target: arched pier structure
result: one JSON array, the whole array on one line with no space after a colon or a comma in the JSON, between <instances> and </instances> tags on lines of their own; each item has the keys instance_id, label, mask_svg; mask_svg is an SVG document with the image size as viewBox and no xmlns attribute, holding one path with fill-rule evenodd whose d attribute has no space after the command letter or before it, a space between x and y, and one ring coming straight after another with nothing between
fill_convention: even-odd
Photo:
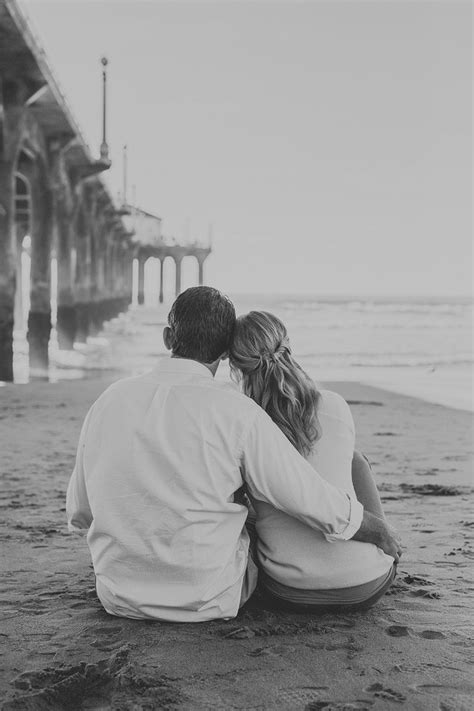
<instances>
[{"instance_id":1,"label":"arched pier structure","mask_svg":"<svg viewBox=\"0 0 474 711\"><path fill-rule=\"evenodd\" d=\"M105 110L100 158L93 158L42 50L16 0L0 0L0 380L13 381L13 332L27 327L30 373L45 376L48 368L48 349L52 324L51 298L57 303L56 324L59 347L66 350L98 331L104 322L128 308L132 301L132 264L135 257L142 263L146 255L159 257L161 264L168 255L176 261L176 289L180 289L180 266L183 256L193 253L199 261L201 282L205 249L165 244L164 240L144 241L127 225L125 212L117 208L100 174L110 167L105 131ZM22 323L25 306L22 302L23 256L27 251L31 258L29 304L26 324ZM52 263L56 271L57 293L52 295ZM107 61L103 59L104 110Z\"/></svg>"},{"instance_id":2,"label":"arched pier structure","mask_svg":"<svg viewBox=\"0 0 474 711\"><path fill-rule=\"evenodd\" d=\"M199 285L204 285L204 263L211 251L211 247L202 244L196 241L184 244L177 244L175 240L163 236L161 230L161 218L134 206L128 205L125 210L124 221L133 237L135 248L134 256L138 261L138 280L137 296L138 304L143 304L145 300L145 263L150 258L156 258L160 261L159 280L159 302L163 303L165 290L164 277L164 263L167 258L171 258L175 265L175 291L176 297L181 291L181 280L182 262L185 257L192 257L196 259L198 267L198 276L197 280Z\"/></svg>"}]
</instances>

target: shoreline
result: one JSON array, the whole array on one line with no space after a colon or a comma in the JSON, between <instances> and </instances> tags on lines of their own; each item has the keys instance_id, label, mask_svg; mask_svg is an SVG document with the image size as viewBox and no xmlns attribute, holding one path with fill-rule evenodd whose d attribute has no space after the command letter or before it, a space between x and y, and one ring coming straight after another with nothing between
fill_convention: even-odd
<instances>
[{"instance_id":1,"label":"shoreline","mask_svg":"<svg viewBox=\"0 0 474 711\"><path fill-rule=\"evenodd\" d=\"M0 389L0 446L4 487L1 502L5 519L0 529L7 568L2 592L2 671L0 688L4 696L3 711L62 710L77 702L77 708L116 708L217 709L357 710L376 711L398 704L415 711L468 711L472 706L474 687L471 676L474 541L470 493L472 489L472 414L354 382L324 382L325 387L339 391L349 402L356 422L357 444L371 459L389 521L402 532L405 547L394 588L367 613L314 616L266 611L257 597L250 600L235 620L183 625L109 617L97 602L86 539L68 534L65 519L65 491L73 464L79 432L87 408L117 376L52 383L36 382L20 388L10 384Z\"/></svg>"},{"instance_id":2,"label":"shoreline","mask_svg":"<svg viewBox=\"0 0 474 711\"><path fill-rule=\"evenodd\" d=\"M469 368L470 389L466 390L466 374L461 372L461 369L444 367L431 372L424 370L392 368L354 368L354 373L341 369L326 370L321 378L316 368L307 367L308 374L318 383L353 383L408 397L413 397L422 401L469 413L474 414L474 368ZM114 381L131 375L120 369L93 367L85 369L52 366L48 381L21 379L14 383L0 382L0 388L14 386L34 385L39 382L46 382L50 385L88 381ZM432 382L437 379L438 392L433 393ZM167 357L165 351L159 357ZM226 366L221 366L222 372ZM438 390L441 384L442 391Z\"/></svg>"},{"instance_id":3,"label":"shoreline","mask_svg":"<svg viewBox=\"0 0 474 711\"><path fill-rule=\"evenodd\" d=\"M470 306L452 314L444 301L433 305L435 309L419 309L421 305L406 303L413 311L399 310L400 304L394 304L386 311L383 303L353 301L344 308L322 307L320 302L313 298L308 303L268 294L258 299L252 296L237 298L235 304L238 313L244 313L251 308L270 309L286 323L296 359L315 381L358 382L470 412L474 412L474 367L470 342L468 335ZM51 331L49 380L69 381L79 379L116 379L151 369L159 357L167 356L161 333L166 322L170 303L160 305L132 306L127 312L105 324L103 331L83 344L77 343L72 351L59 350L55 330ZM19 384L29 380L28 347L25 332L15 331L15 380ZM219 380L228 370L223 363L218 372Z\"/></svg>"},{"instance_id":4,"label":"shoreline","mask_svg":"<svg viewBox=\"0 0 474 711\"><path fill-rule=\"evenodd\" d=\"M474 384L473 369L469 369L470 388L466 391L464 374L458 369L439 368L435 371L419 373L414 370L404 374L404 379L393 379L393 372L387 372L376 377L372 383L363 379L358 380L361 384L370 385L402 395L413 397L429 403L441 405L449 408L463 411L474 414L474 399L473 388ZM437 380L437 393L433 394L433 380Z\"/></svg>"}]
</instances>

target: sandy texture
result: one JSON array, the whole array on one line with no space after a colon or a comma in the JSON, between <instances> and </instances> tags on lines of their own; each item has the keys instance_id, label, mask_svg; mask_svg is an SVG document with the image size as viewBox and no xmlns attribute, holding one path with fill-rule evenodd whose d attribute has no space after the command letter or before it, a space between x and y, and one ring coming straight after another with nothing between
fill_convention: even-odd
<instances>
[{"instance_id":1,"label":"sandy texture","mask_svg":"<svg viewBox=\"0 0 474 711\"><path fill-rule=\"evenodd\" d=\"M176 624L133 621L107 616L96 599L86 540L66 533L64 499L80 426L87 408L106 385L105 381L48 384L0 388L0 451L2 479L2 566L6 570L1 588L1 691L4 711L79 709L123 710L160 709L208 709L369 710L403 708L421 710L460 711L474 708L472 613L474 594L472 575L474 521L469 496L472 480L472 415L355 384L331 385L351 402L361 447L372 459L389 518L403 532L406 548L395 587L370 612L356 615L327 615L319 618L264 610L257 597L233 621L196 624Z\"/></svg>"}]
</instances>

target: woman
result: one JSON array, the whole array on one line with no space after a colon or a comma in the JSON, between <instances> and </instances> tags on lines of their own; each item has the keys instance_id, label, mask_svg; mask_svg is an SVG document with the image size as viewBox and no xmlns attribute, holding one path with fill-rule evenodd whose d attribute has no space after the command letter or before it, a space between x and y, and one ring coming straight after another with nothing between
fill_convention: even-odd
<instances>
[{"instance_id":1,"label":"woman","mask_svg":"<svg viewBox=\"0 0 474 711\"><path fill-rule=\"evenodd\" d=\"M318 391L317 387L293 358L285 326L278 318L267 312L253 311L238 318L230 354L230 364L233 375L240 383L243 391L263 408L298 450L327 481L356 496L366 509L380 518L384 517L379 495L367 460L354 450L355 438L354 424L348 405L340 395L327 390ZM256 512L257 552L263 589L273 602L285 607L323 611L341 607L346 610L362 609L371 605L387 590L395 576L394 559L372 544L353 541L328 542L321 533L261 501L251 500Z\"/></svg>"}]
</instances>

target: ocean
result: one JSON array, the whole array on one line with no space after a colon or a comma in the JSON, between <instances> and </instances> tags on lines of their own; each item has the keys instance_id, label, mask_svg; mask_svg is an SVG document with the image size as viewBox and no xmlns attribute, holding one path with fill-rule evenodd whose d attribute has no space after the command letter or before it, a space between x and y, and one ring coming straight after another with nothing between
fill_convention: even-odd
<instances>
[{"instance_id":1,"label":"ocean","mask_svg":"<svg viewBox=\"0 0 474 711\"><path fill-rule=\"evenodd\" d=\"M455 408L473 411L473 299L327 297L311 295L229 295L235 303L238 315L253 309L263 309L276 314L287 326L293 353L302 366L316 381L355 380ZM166 356L161 334L170 305L155 306L148 304L144 306L134 306L126 313L106 324L104 332L84 345L78 344L73 352L58 351L54 329L50 347L50 381L96 376L104 372L117 373L117 378L129 374L137 374L151 368L160 357ZM15 333L15 383L28 382L27 349L24 334ZM219 378L228 378L228 369L223 367Z\"/></svg>"}]
</instances>

